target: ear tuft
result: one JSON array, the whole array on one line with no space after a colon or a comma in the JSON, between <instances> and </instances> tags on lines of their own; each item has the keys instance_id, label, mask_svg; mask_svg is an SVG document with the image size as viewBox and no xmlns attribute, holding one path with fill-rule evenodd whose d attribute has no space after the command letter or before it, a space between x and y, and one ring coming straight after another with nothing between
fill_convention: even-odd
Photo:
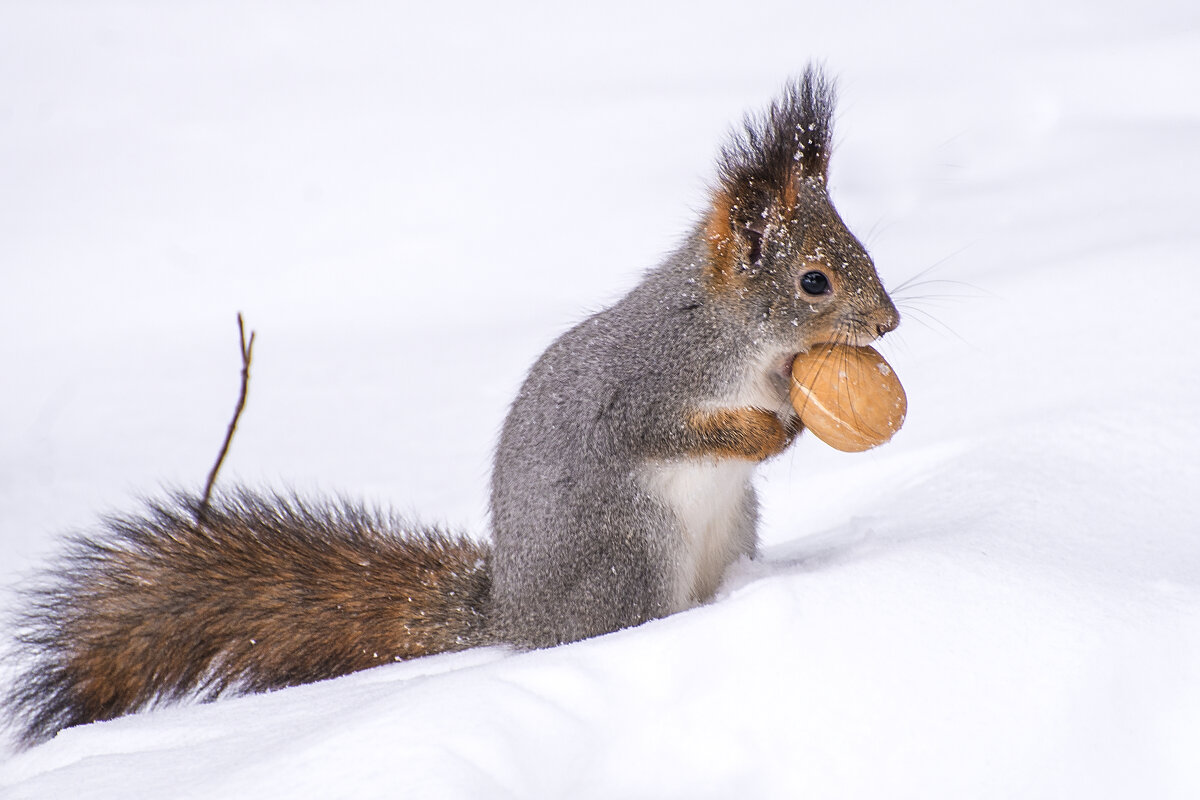
<instances>
[{"instance_id":1,"label":"ear tuft","mask_svg":"<svg viewBox=\"0 0 1200 800\"><path fill-rule=\"evenodd\" d=\"M780 95L762 115L747 115L742 126L723 148L718 163L718 177L705 230L714 259L722 271L730 272L739 257L753 263L755 251L761 252L764 224L767 219L787 217L795 207L801 184L810 180L824 185L827 177L835 94L832 82L814 65L810 64L800 78L789 81Z\"/></svg>"},{"instance_id":2,"label":"ear tuft","mask_svg":"<svg viewBox=\"0 0 1200 800\"><path fill-rule=\"evenodd\" d=\"M761 115L747 115L741 130L734 133L729 143L723 148L718 166L720 186L737 194L751 185L782 198L799 181L814 179L823 182L827 175L835 94L832 82L814 65L809 65L802 76L787 83L780 97Z\"/></svg>"}]
</instances>

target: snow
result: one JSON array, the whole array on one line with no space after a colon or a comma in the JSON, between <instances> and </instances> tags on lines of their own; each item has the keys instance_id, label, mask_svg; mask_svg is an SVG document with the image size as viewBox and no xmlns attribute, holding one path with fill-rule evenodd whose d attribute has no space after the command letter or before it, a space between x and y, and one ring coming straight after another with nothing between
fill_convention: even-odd
<instances>
[{"instance_id":1,"label":"snow","mask_svg":"<svg viewBox=\"0 0 1200 800\"><path fill-rule=\"evenodd\" d=\"M736 567L713 604L651 624L554 650L521 654L494 648L400 664L266 695L171 707L78 729L0 763L0 791L6 798L209 797L1200 797L1200 416L1196 297L1200 295L1200 5L1097 2L742 4L457 4L444 8L355 0L335 4L45 1L0 6L0 356L7 390L0 394L0 579L7 588L51 553L60 535L169 486L199 486L218 448L238 389L237 310L258 333L248 404L222 480L341 492L484 534L488 459L508 402L536 354L572 321L617 297L676 243L699 209L721 137L814 57L841 77L831 188L842 215L867 245L894 294L906 321L880 345L910 399L906 425L886 447L851 456L806 439L762 471L764 558Z\"/></svg>"}]
</instances>

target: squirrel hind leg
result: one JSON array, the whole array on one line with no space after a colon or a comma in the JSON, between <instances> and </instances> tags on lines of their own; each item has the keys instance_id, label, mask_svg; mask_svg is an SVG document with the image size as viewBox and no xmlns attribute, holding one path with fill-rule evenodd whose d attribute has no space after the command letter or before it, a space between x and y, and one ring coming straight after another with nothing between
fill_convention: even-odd
<instances>
[{"instance_id":1,"label":"squirrel hind leg","mask_svg":"<svg viewBox=\"0 0 1200 800\"><path fill-rule=\"evenodd\" d=\"M52 737L60 728L122 716L153 704L190 696L206 701L227 693L257 692L325 679L388 662L479 645L485 641L483 609L490 587L488 548L467 538L416 526L345 501L309 503L290 497L242 492L217 498L200 520L195 499L181 494L166 503L151 503L143 515L108 518L99 537L77 537L24 596L25 607L16 621L17 680L3 704L22 744L31 745Z\"/></svg>"},{"instance_id":2,"label":"squirrel hind leg","mask_svg":"<svg viewBox=\"0 0 1200 800\"><path fill-rule=\"evenodd\" d=\"M673 554L667 545L672 521L667 510L629 487L617 493L621 502L591 494L579 504L579 513L537 521L537 537L521 535L522 531L496 528L497 538L504 537L509 546L496 550L490 623L497 638L520 648L543 648L593 637L641 624L680 610L673 605L674 578L672 568ZM650 530L662 535L644 535Z\"/></svg>"}]
</instances>

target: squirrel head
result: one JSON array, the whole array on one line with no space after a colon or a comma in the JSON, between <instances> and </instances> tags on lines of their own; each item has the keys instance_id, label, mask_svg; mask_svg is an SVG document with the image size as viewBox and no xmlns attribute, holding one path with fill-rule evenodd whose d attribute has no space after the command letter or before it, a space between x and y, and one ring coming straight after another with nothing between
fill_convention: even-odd
<instances>
[{"instance_id":1,"label":"squirrel head","mask_svg":"<svg viewBox=\"0 0 1200 800\"><path fill-rule=\"evenodd\" d=\"M709 256L703 279L719 303L730 305L741 319L750 314L758 336L770 338L782 350L802 351L824 342L864 345L897 327L899 314L880 282L871 258L837 213L828 195L827 185L834 93L831 83L812 65L800 79L792 81L762 116L749 116L722 151L718 166L718 177L703 229Z\"/></svg>"}]
</instances>

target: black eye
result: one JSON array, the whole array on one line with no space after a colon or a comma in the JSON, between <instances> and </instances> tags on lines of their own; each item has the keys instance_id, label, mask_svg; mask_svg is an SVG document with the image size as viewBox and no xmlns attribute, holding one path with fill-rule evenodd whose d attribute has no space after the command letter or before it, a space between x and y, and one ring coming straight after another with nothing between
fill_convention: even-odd
<instances>
[{"instance_id":1,"label":"black eye","mask_svg":"<svg viewBox=\"0 0 1200 800\"><path fill-rule=\"evenodd\" d=\"M830 288L829 281L825 274L819 271L809 271L801 277L800 285L803 291L810 295L821 295L829 292Z\"/></svg>"}]
</instances>

